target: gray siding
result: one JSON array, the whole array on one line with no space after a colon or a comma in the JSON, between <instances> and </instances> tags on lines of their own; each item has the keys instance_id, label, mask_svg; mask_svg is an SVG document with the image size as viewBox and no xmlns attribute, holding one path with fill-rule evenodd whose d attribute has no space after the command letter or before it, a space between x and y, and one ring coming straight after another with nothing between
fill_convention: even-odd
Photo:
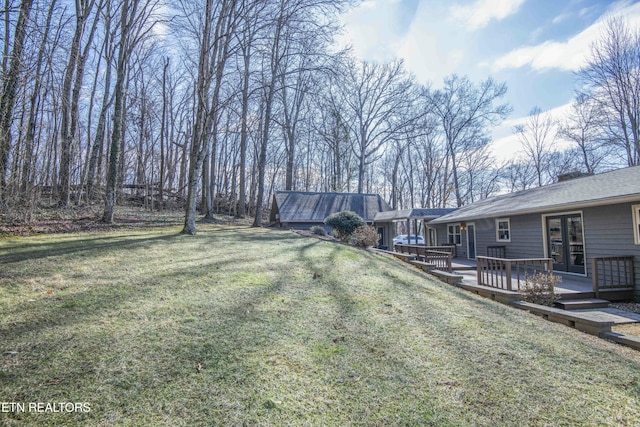
<instances>
[{"instance_id":1,"label":"gray siding","mask_svg":"<svg viewBox=\"0 0 640 427\"><path fill-rule=\"evenodd\" d=\"M447 224L435 224L431 226L436 229L437 233L438 245L448 245L448 233ZM462 243L456 247L456 257L463 258L467 258L467 245L466 232L462 232L461 237ZM477 254L481 254L478 251Z\"/></svg>"},{"instance_id":2,"label":"gray siding","mask_svg":"<svg viewBox=\"0 0 640 427\"><path fill-rule=\"evenodd\" d=\"M537 214L510 217L511 235L511 243L505 243L507 256L510 258L541 258L545 256L542 220L541 215ZM495 243L495 235L493 240Z\"/></svg>"},{"instance_id":3,"label":"gray siding","mask_svg":"<svg viewBox=\"0 0 640 427\"><path fill-rule=\"evenodd\" d=\"M640 246L634 244L633 228L632 203L586 208L583 211L585 235L586 258L589 277L591 277L592 260L596 257L619 256L636 256L634 265L636 288L636 300L640 300Z\"/></svg>"},{"instance_id":4,"label":"gray siding","mask_svg":"<svg viewBox=\"0 0 640 427\"><path fill-rule=\"evenodd\" d=\"M487 255L487 246L504 246L506 251L506 257L511 258L538 258L544 256L544 248L542 234L542 224L540 215L527 215L523 216L505 217L510 219L511 233L511 242L500 242L496 240L496 232L495 219L481 219L468 222L475 224L476 232L476 251L477 255L483 256ZM447 224L441 224L437 226L440 244L447 243ZM467 245L467 239L466 232L462 232L462 245L458 247L458 257L466 257Z\"/></svg>"}]
</instances>

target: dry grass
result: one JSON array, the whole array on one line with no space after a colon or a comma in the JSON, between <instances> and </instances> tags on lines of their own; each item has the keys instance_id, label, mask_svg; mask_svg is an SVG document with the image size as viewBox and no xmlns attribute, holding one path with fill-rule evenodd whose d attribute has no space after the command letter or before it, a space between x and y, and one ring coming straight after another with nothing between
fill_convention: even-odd
<instances>
[{"instance_id":1,"label":"dry grass","mask_svg":"<svg viewBox=\"0 0 640 427\"><path fill-rule=\"evenodd\" d=\"M176 228L10 238L0 242L0 402L90 402L91 413L0 413L3 425L168 425L632 425L640 424L640 353L589 336L436 282L399 261L343 245L286 232L201 224L197 237L181 236Z\"/></svg>"},{"instance_id":2,"label":"dry grass","mask_svg":"<svg viewBox=\"0 0 640 427\"><path fill-rule=\"evenodd\" d=\"M615 325L612 327L612 331L626 334L635 336L636 337L640 337L640 323L635 323L631 324L627 324Z\"/></svg>"}]
</instances>

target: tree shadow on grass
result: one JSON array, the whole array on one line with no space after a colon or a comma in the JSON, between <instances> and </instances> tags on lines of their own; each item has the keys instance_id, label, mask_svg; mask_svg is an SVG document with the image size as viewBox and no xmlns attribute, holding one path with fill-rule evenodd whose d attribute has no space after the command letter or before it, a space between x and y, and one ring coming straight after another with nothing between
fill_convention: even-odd
<instances>
[{"instance_id":1,"label":"tree shadow on grass","mask_svg":"<svg viewBox=\"0 0 640 427\"><path fill-rule=\"evenodd\" d=\"M142 235L138 234L129 234L112 236L86 237L71 240L66 237L59 241L43 243L37 240L29 240L7 248L11 253L4 253L6 249L0 249L0 263L5 264L47 258L81 254L85 255L89 254L102 255L107 252L115 250L130 249L159 242L171 242L180 236L175 233L151 236L147 233Z\"/></svg>"},{"instance_id":2,"label":"tree shadow on grass","mask_svg":"<svg viewBox=\"0 0 640 427\"><path fill-rule=\"evenodd\" d=\"M375 398L370 404L354 403L355 410L364 413L377 403L374 389L385 384L385 377L365 378L377 369L384 370L385 364L394 364L394 371L411 372L401 358L391 357L396 345L390 337L369 335L370 317L385 308L382 297L365 301L332 269L336 264L353 261L355 267L377 271L373 255L342 245L280 233L261 233L257 236L242 232L237 236L227 232L220 241L234 241L228 248L217 248L209 261L199 252L202 262L195 273L192 268L173 265L153 273L139 281L110 287L93 287L68 295L61 294L33 318L2 325L0 332L22 351L35 353L23 368L3 374L0 390L7 390L7 384L16 384L25 398L45 401L55 398L68 398L70 391L95 402L94 420L99 420L106 410L123 423L141 421L142 412L149 412L147 420L177 420L189 424L237 424L277 419L279 413L292 414L310 404L312 400L298 404L290 400L287 407L272 409L280 393L292 400L297 393L313 394L316 387L322 399L329 400L336 408L319 408L311 415L322 421L325 409L336 418L347 406L346 397L364 395ZM62 379L62 384L51 384L42 390L24 378L37 369L46 371L49 377ZM250 241L277 245L277 249L267 248L264 253L250 253L239 262L236 257ZM223 270L231 282L237 273L256 272L242 283L215 283L218 270ZM49 368L45 360L75 356L79 355L73 364ZM200 244L206 246L215 234L211 231L199 234ZM77 336L56 335L75 325ZM111 332L108 324L98 327L105 318L120 326ZM109 242L103 250L117 250L119 242ZM278 250L278 261L269 261L270 250ZM93 326L86 337L80 332L84 324ZM290 275L289 262L296 267L297 276ZM390 320L390 325L399 325L399 318ZM166 240L155 238L153 243L164 244ZM108 334L108 338L100 342L100 334ZM411 283L410 293L418 286ZM169 242L177 236L167 236Z\"/></svg>"}]
</instances>

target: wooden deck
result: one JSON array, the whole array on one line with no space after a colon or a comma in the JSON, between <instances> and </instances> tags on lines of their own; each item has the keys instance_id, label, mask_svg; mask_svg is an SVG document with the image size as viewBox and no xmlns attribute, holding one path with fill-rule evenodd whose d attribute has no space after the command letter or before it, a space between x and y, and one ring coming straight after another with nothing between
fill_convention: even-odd
<instances>
[{"instance_id":1,"label":"wooden deck","mask_svg":"<svg viewBox=\"0 0 640 427\"><path fill-rule=\"evenodd\" d=\"M573 299L596 298L593 288L593 283L591 278L575 274L554 271L554 274L563 278L555 287L556 293L560 294L562 299ZM453 271L463 275L464 276L463 283L468 284L478 285L477 270L477 263L473 260L458 258L454 258L452 263ZM621 300L629 300L627 293L620 293L620 298L615 291L611 291L599 296L601 298L612 301Z\"/></svg>"},{"instance_id":2,"label":"wooden deck","mask_svg":"<svg viewBox=\"0 0 640 427\"><path fill-rule=\"evenodd\" d=\"M593 285L591 279L579 275L554 272L555 275L559 276L563 279L555 288L557 293L562 295L565 299L589 298L593 298ZM469 284L477 285L477 276L476 271L477 265L474 260L454 258L452 265L453 270L464 276L463 282Z\"/></svg>"},{"instance_id":3,"label":"wooden deck","mask_svg":"<svg viewBox=\"0 0 640 427\"><path fill-rule=\"evenodd\" d=\"M457 258L451 246L395 245L394 251L384 251L412 263L430 273L441 272L447 277L439 277L448 282L483 287L489 290L504 291L517 295L528 273L551 271L553 267L551 258L516 259L478 256L477 260ZM563 299L602 299L612 301L620 301L633 299L633 268L628 266L629 262L623 257L598 258L601 272L598 281L599 285L595 291L592 279L581 275L554 271L553 275L561 277L561 281L555 286L555 292ZM481 265L481 273L477 269L477 264Z\"/></svg>"}]
</instances>

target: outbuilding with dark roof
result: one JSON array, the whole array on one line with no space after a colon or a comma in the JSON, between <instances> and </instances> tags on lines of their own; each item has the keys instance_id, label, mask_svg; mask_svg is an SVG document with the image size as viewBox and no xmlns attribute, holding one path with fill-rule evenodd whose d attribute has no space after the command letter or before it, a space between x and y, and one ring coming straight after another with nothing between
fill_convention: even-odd
<instances>
[{"instance_id":1,"label":"outbuilding with dark roof","mask_svg":"<svg viewBox=\"0 0 640 427\"><path fill-rule=\"evenodd\" d=\"M344 211L352 211L358 214L368 223L372 223L379 212L390 211L391 207L378 194L338 193L309 192L289 191L279 191L274 193L270 218L270 225L299 229L304 229L316 225L324 226L324 219L333 214Z\"/></svg>"}]
</instances>

